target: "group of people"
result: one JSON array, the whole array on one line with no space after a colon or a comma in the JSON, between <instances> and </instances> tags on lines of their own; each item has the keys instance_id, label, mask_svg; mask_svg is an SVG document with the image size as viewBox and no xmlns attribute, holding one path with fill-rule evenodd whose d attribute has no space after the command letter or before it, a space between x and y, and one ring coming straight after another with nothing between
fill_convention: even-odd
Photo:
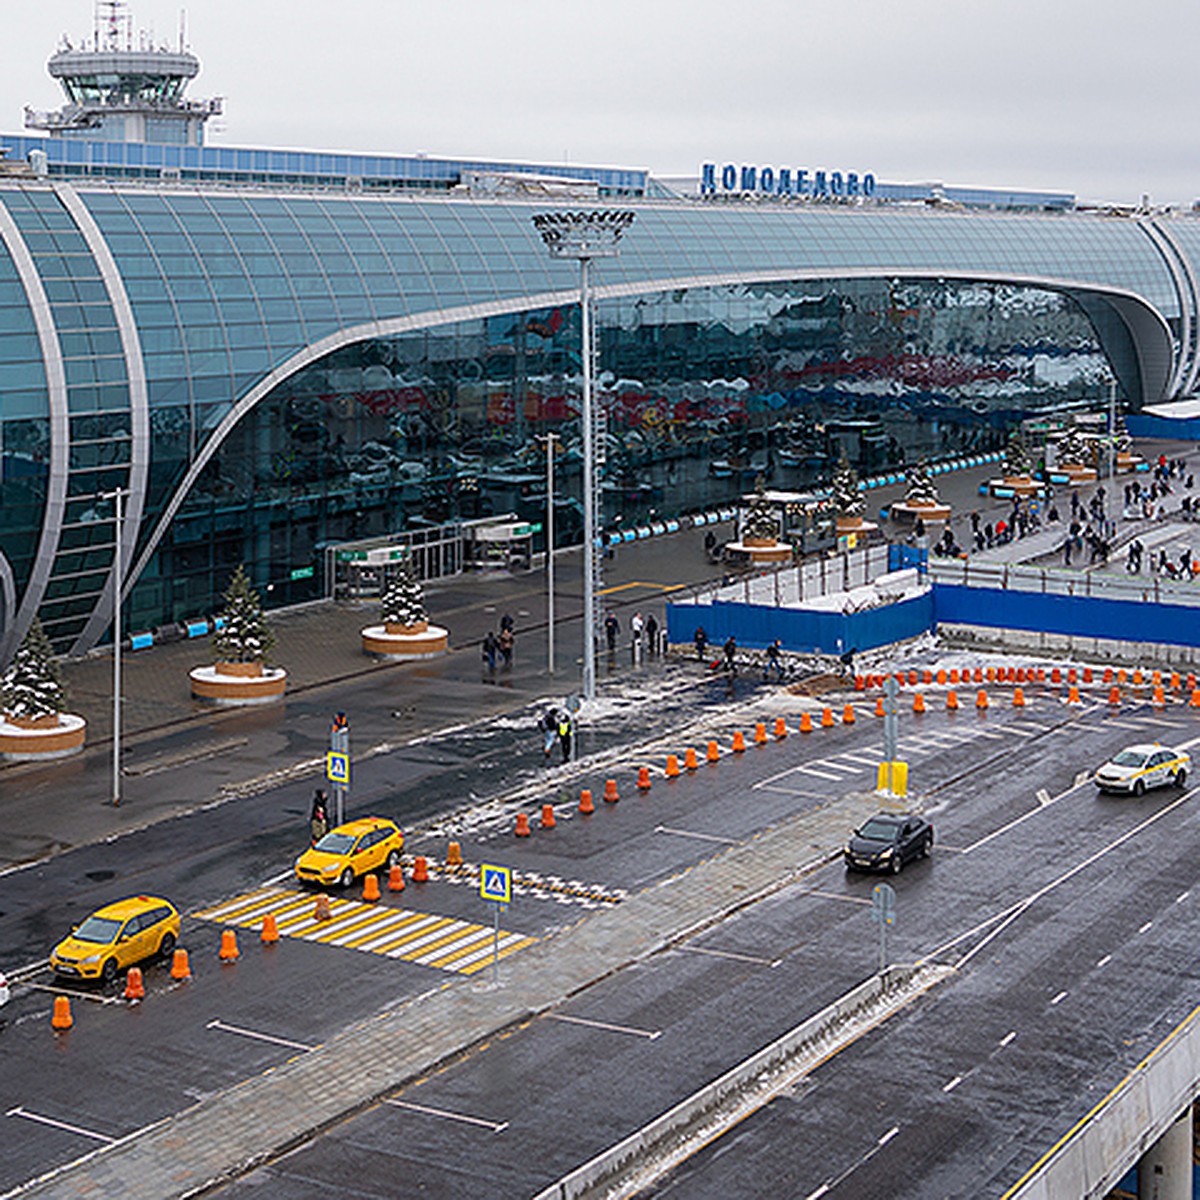
<instances>
[{"instance_id":1,"label":"group of people","mask_svg":"<svg viewBox=\"0 0 1200 1200\"><path fill-rule=\"evenodd\" d=\"M489 630L482 643L481 654L489 675L494 674L497 666L497 657L501 658L505 671L512 668L515 643L514 621L510 615L506 614L502 617L498 634Z\"/></svg>"},{"instance_id":2,"label":"group of people","mask_svg":"<svg viewBox=\"0 0 1200 1200\"><path fill-rule=\"evenodd\" d=\"M637 610L630 619L630 645L631 653L635 661L645 652L652 656L660 651L660 627L653 613L644 618ZM620 623L615 613L610 611L605 617L604 626L606 642L610 658L615 656L617 641L620 630Z\"/></svg>"},{"instance_id":3,"label":"group of people","mask_svg":"<svg viewBox=\"0 0 1200 1200\"><path fill-rule=\"evenodd\" d=\"M549 706L538 724L543 734L543 747L544 759L548 762L551 757L555 742L559 742L562 763L568 762L571 756L573 725L571 714L565 707Z\"/></svg>"}]
</instances>

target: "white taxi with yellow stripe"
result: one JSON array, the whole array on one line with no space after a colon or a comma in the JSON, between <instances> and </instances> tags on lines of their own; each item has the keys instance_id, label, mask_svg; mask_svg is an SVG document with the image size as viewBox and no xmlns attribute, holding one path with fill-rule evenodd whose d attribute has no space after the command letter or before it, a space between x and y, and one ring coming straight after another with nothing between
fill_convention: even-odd
<instances>
[{"instance_id":1,"label":"white taxi with yellow stripe","mask_svg":"<svg viewBox=\"0 0 1200 1200\"><path fill-rule=\"evenodd\" d=\"M1170 785L1182 788L1185 784L1191 764L1190 756L1184 751L1152 743L1127 747L1095 771L1094 782L1101 791L1126 793L1137 796L1154 787Z\"/></svg>"}]
</instances>

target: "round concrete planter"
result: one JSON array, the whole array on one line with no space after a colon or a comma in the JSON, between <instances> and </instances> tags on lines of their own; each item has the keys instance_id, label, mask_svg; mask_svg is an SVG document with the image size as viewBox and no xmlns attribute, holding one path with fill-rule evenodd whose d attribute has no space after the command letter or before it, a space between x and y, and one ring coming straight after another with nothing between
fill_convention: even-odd
<instances>
[{"instance_id":1,"label":"round concrete planter","mask_svg":"<svg viewBox=\"0 0 1200 1200\"><path fill-rule=\"evenodd\" d=\"M1044 486L1029 476L1006 476L1000 479L990 480L988 485L990 493L994 496L997 489L1004 489L1020 499L1042 494Z\"/></svg>"},{"instance_id":2,"label":"round concrete planter","mask_svg":"<svg viewBox=\"0 0 1200 1200\"><path fill-rule=\"evenodd\" d=\"M847 517L837 516L836 521L836 532L840 537L851 533L864 535L875 531L879 528L876 523L865 520L861 517Z\"/></svg>"},{"instance_id":3,"label":"round concrete planter","mask_svg":"<svg viewBox=\"0 0 1200 1200\"><path fill-rule=\"evenodd\" d=\"M262 663L223 663L195 668L190 672L192 697L217 705L230 706L260 705L278 701L285 693L287 673L284 669L264 667Z\"/></svg>"},{"instance_id":4,"label":"round concrete planter","mask_svg":"<svg viewBox=\"0 0 1200 1200\"><path fill-rule=\"evenodd\" d=\"M428 659L444 655L448 649L448 629L421 621L420 628L416 626L374 625L361 630L363 652L379 658L399 661Z\"/></svg>"},{"instance_id":5,"label":"round concrete planter","mask_svg":"<svg viewBox=\"0 0 1200 1200\"><path fill-rule=\"evenodd\" d=\"M78 753L83 749L86 737L86 721L77 715L62 713L31 721L0 715L0 759L7 761L42 761L67 757Z\"/></svg>"},{"instance_id":6,"label":"round concrete planter","mask_svg":"<svg viewBox=\"0 0 1200 1200\"><path fill-rule=\"evenodd\" d=\"M1059 463L1055 469L1068 475L1070 485L1092 482L1097 479L1097 473L1095 469L1078 463Z\"/></svg>"},{"instance_id":7,"label":"round concrete planter","mask_svg":"<svg viewBox=\"0 0 1200 1200\"><path fill-rule=\"evenodd\" d=\"M727 543L725 549L735 553L743 553L749 556L751 562L766 564L790 562L792 558L792 549L790 545L773 540L768 542L764 539L751 538Z\"/></svg>"},{"instance_id":8,"label":"round concrete planter","mask_svg":"<svg viewBox=\"0 0 1200 1200\"><path fill-rule=\"evenodd\" d=\"M927 505L916 505L903 502L893 503L889 508L889 514L893 519L913 523L919 518L926 523L947 521L950 517L951 507L945 504Z\"/></svg>"}]
</instances>

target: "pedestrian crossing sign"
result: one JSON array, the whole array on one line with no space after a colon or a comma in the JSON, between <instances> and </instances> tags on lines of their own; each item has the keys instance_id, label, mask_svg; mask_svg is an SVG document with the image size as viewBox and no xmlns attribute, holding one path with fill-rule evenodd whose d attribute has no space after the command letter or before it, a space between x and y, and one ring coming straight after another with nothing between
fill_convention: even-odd
<instances>
[{"instance_id":1,"label":"pedestrian crossing sign","mask_svg":"<svg viewBox=\"0 0 1200 1200\"><path fill-rule=\"evenodd\" d=\"M332 783L347 786L350 782L350 757L348 753L337 751L328 751L326 757L326 772L328 780Z\"/></svg>"},{"instance_id":2,"label":"pedestrian crossing sign","mask_svg":"<svg viewBox=\"0 0 1200 1200\"><path fill-rule=\"evenodd\" d=\"M511 904L511 868L492 864L480 864L480 896L483 900L501 904Z\"/></svg>"}]
</instances>

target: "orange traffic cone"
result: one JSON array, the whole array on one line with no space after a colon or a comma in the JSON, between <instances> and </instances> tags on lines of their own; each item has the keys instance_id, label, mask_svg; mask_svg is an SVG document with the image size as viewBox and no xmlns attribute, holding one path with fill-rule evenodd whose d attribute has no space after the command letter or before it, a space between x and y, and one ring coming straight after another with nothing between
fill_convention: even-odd
<instances>
[{"instance_id":1,"label":"orange traffic cone","mask_svg":"<svg viewBox=\"0 0 1200 1200\"><path fill-rule=\"evenodd\" d=\"M146 995L142 971L140 967L133 966L128 971L124 995L125 999L131 1001L143 999Z\"/></svg>"},{"instance_id":2,"label":"orange traffic cone","mask_svg":"<svg viewBox=\"0 0 1200 1200\"><path fill-rule=\"evenodd\" d=\"M864 691L867 685L867 681L865 677L861 675L855 675L855 689L859 691Z\"/></svg>"},{"instance_id":3,"label":"orange traffic cone","mask_svg":"<svg viewBox=\"0 0 1200 1200\"><path fill-rule=\"evenodd\" d=\"M957 710L959 707L959 699L955 690L951 690L947 693L946 706L948 710Z\"/></svg>"},{"instance_id":4,"label":"orange traffic cone","mask_svg":"<svg viewBox=\"0 0 1200 1200\"><path fill-rule=\"evenodd\" d=\"M1025 668L1017 668L1015 674L1015 682L1021 684L1026 683L1026 672ZM1032 681L1032 672L1030 675L1030 681Z\"/></svg>"},{"instance_id":5,"label":"orange traffic cone","mask_svg":"<svg viewBox=\"0 0 1200 1200\"><path fill-rule=\"evenodd\" d=\"M547 803L542 805L540 821L540 827L543 829L552 829L556 827L556 820L552 803Z\"/></svg>"},{"instance_id":6,"label":"orange traffic cone","mask_svg":"<svg viewBox=\"0 0 1200 1200\"><path fill-rule=\"evenodd\" d=\"M1170 686L1171 690L1176 691L1180 689L1181 685L1181 678L1179 672L1172 672L1170 679Z\"/></svg>"},{"instance_id":7,"label":"orange traffic cone","mask_svg":"<svg viewBox=\"0 0 1200 1200\"><path fill-rule=\"evenodd\" d=\"M680 774L680 768L678 758L674 753L667 756L665 774L667 779L677 779Z\"/></svg>"},{"instance_id":8,"label":"orange traffic cone","mask_svg":"<svg viewBox=\"0 0 1200 1200\"><path fill-rule=\"evenodd\" d=\"M835 722L831 708L825 707L822 712L821 721L821 727L826 728L834 726Z\"/></svg>"},{"instance_id":9,"label":"orange traffic cone","mask_svg":"<svg viewBox=\"0 0 1200 1200\"><path fill-rule=\"evenodd\" d=\"M318 897L315 905L312 919L316 921L326 921L331 919L331 906L329 897L323 894Z\"/></svg>"},{"instance_id":10,"label":"orange traffic cone","mask_svg":"<svg viewBox=\"0 0 1200 1200\"><path fill-rule=\"evenodd\" d=\"M720 757L718 744L715 740L711 740L707 743L706 756L707 762L714 763L718 761Z\"/></svg>"},{"instance_id":11,"label":"orange traffic cone","mask_svg":"<svg viewBox=\"0 0 1200 1200\"><path fill-rule=\"evenodd\" d=\"M1152 686L1157 687L1162 686L1163 680L1162 670L1156 669L1152 671L1151 680Z\"/></svg>"},{"instance_id":12,"label":"orange traffic cone","mask_svg":"<svg viewBox=\"0 0 1200 1200\"><path fill-rule=\"evenodd\" d=\"M1060 684L1062 681L1062 673L1060 668L1054 667L1051 673L1051 682L1054 684Z\"/></svg>"},{"instance_id":13,"label":"orange traffic cone","mask_svg":"<svg viewBox=\"0 0 1200 1200\"><path fill-rule=\"evenodd\" d=\"M1103 679L1103 683L1107 685L1111 685L1114 678L1114 672L1111 667L1107 667L1104 672Z\"/></svg>"},{"instance_id":14,"label":"orange traffic cone","mask_svg":"<svg viewBox=\"0 0 1200 1200\"><path fill-rule=\"evenodd\" d=\"M977 683L984 681L984 672L982 668L976 667L973 674L973 681Z\"/></svg>"},{"instance_id":15,"label":"orange traffic cone","mask_svg":"<svg viewBox=\"0 0 1200 1200\"><path fill-rule=\"evenodd\" d=\"M1189 707L1196 708L1200 708L1200 689L1192 688Z\"/></svg>"},{"instance_id":16,"label":"orange traffic cone","mask_svg":"<svg viewBox=\"0 0 1200 1200\"><path fill-rule=\"evenodd\" d=\"M1026 701L1023 688L1017 685L1014 690L1012 703L1014 707L1022 707L1026 706Z\"/></svg>"},{"instance_id":17,"label":"orange traffic cone","mask_svg":"<svg viewBox=\"0 0 1200 1200\"><path fill-rule=\"evenodd\" d=\"M798 726L799 732L804 733L809 733L813 731L813 726L810 712L805 711L801 714Z\"/></svg>"},{"instance_id":18,"label":"orange traffic cone","mask_svg":"<svg viewBox=\"0 0 1200 1200\"><path fill-rule=\"evenodd\" d=\"M917 684L919 680L919 675L917 669L909 669L907 678L907 682L911 685Z\"/></svg>"},{"instance_id":19,"label":"orange traffic cone","mask_svg":"<svg viewBox=\"0 0 1200 1200\"><path fill-rule=\"evenodd\" d=\"M647 766L644 765L639 767L637 776L636 787L641 791L648 791L651 787L651 782L649 770Z\"/></svg>"},{"instance_id":20,"label":"orange traffic cone","mask_svg":"<svg viewBox=\"0 0 1200 1200\"><path fill-rule=\"evenodd\" d=\"M389 892L397 893L402 892L405 888L405 882L403 868L399 862L389 868L387 887Z\"/></svg>"},{"instance_id":21,"label":"orange traffic cone","mask_svg":"<svg viewBox=\"0 0 1200 1200\"><path fill-rule=\"evenodd\" d=\"M925 669L922 675L922 680L923 684L928 685L932 684L933 680L933 672L929 669Z\"/></svg>"},{"instance_id":22,"label":"orange traffic cone","mask_svg":"<svg viewBox=\"0 0 1200 1200\"><path fill-rule=\"evenodd\" d=\"M1109 705L1120 705L1120 690L1118 686L1114 685L1110 689L1108 700Z\"/></svg>"},{"instance_id":23,"label":"orange traffic cone","mask_svg":"<svg viewBox=\"0 0 1200 1200\"><path fill-rule=\"evenodd\" d=\"M412 883L427 883L429 880L428 865L427 860L424 856L418 856L414 858L412 877Z\"/></svg>"},{"instance_id":24,"label":"orange traffic cone","mask_svg":"<svg viewBox=\"0 0 1200 1200\"><path fill-rule=\"evenodd\" d=\"M995 682L996 678L996 668L993 666L988 666L985 673L987 682Z\"/></svg>"},{"instance_id":25,"label":"orange traffic cone","mask_svg":"<svg viewBox=\"0 0 1200 1200\"><path fill-rule=\"evenodd\" d=\"M1045 682L1046 674L1045 669L1038 667L1035 672L1035 681L1040 684Z\"/></svg>"},{"instance_id":26,"label":"orange traffic cone","mask_svg":"<svg viewBox=\"0 0 1200 1200\"><path fill-rule=\"evenodd\" d=\"M363 902L374 902L380 899L381 895L378 877L373 873L369 873L364 876L362 898Z\"/></svg>"},{"instance_id":27,"label":"orange traffic cone","mask_svg":"<svg viewBox=\"0 0 1200 1200\"><path fill-rule=\"evenodd\" d=\"M732 752L737 753L743 753L746 748L743 732L740 730L736 730L733 735L732 742Z\"/></svg>"},{"instance_id":28,"label":"orange traffic cone","mask_svg":"<svg viewBox=\"0 0 1200 1200\"><path fill-rule=\"evenodd\" d=\"M684 765L686 770L691 771L697 770L698 766L697 756L694 748L688 747L685 751L685 761Z\"/></svg>"},{"instance_id":29,"label":"orange traffic cone","mask_svg":"<svg viewBox=\"0 0 1200 1200\"><path fill-rule=\"evenodd\" d=\"M1153 696L1152 701L1155 706L1161 707L1165 705L1165 696L1163 686L1158 686L1153 689Z\"/></svg>"},{"instance_id":30,"label":"orange traffic cone","mask_svg":"<svg viewBox=\"0 0 1200 1200\"><path fill-rule=\"evenodd\" d=\"M1080 704L1081 702L1079 690L1078 686L1070 686L1067 703L1069 704Z\"/></svg>"},{"instance_id":31,"label":"orange traffic cone","mask_svg":"<svg viewBox=\"0 0 1200 1200\"><path fill-rule=\"evenodd\" d=\"M947 673L945 669L939 669L936 676L937 682L940 685L944 685L947 681Z\"/></svg>"},{"instance_id":32,"label":"orange traffic cone","mask_svg":"<svg viewBox=\"0 0 1200 1200\"><path fill-rule=\"evenodd\" d=\"M54 1000L51 1021L52 1028L58 1031L69 1030L73 1024L69 998L65 996L56 996Z\"/></svg>"},{"instance_id":33,"label":"orange traffic cone","mask_svg":"<svg viewBox=\"0 0 1200 1200\"><path fill-rule=\"evenodd\" d=\"M583 815L592 815L595 811L594 803L590 789L582 789L580 796L580 801L578 811Z\"/></svg>"},{"instance_id":34,"label":"orange traffic cone","mask_svg":"<svg viewBox=\"0 0 1200 1200\"><path fill-rule=\"evenodd\" d=\"M775 721L773 733L776 739L781 740L787 737L787 732L786 719L783 717L777 717Z\"/></svg>"},{"instance_id":35,"label":"orange traffic cone","mask_svg":"<svg viewBox=\"0 0 1200 1200\"><path fill-rule=\"evenodd\" d=\"M1132 677L1132 682L1134 686L1142 686L1144 679L1143 671L1139 668L1136 668L1133 672Z\"/></svg>"},{"instance_id":36,"label":"orange traffic cone","mask_svg":"<svg viewBox=\"0 0 1200 1200\"><path fill-rule=\"evenodd\" d=\"M924 697L922 693L916 693L913 700L912 709L913 713L919 714L926 712L926 707Z\"/></svg>"},{"instance_id":37,"label":"orange traffic cone","mask_svg":"<svg viewBox=\"0 0 1200 1200\"><path fill-rule=\"evenodd\" d=\"M531 836L528 814L521 812L517 814L514 833L518 837L527 837ZM414 881L418 880L414 871Z\"/></svg>"},{"instance_id":38,"label":"orange traffic cone","mask_svg":"<svg viewBox=\"0 0 1200 1200\"><path fill-rule=\"evenodd\" d=\"M456 841L450 841L448 844L446 862L447 867L459 867L463 865L463 857L460 843Z\"/></svg>"},{"instance_id":39,"label":"orange traffic cone","mask_svg":"<svg viewBox=\"0 0 1200 1200\"><path fill-rule=\"evenodd\" d=\"M222 932L219 954L219 959L223 962L235 962L239 956L239 952L235 930L225 928Z\"/></svg>"},{"instance_id":40,"label":"orange traffic cone","mask_svg":"<svg viewBox=\"0 0 1200 1200\"><path fill-rule=\"evenodd\" d=\"M1085 667L1082 672L1082 679L1083 683L1088 684L1092 683L1094 678L1093 672L1090 667Z\"/></svg>"},{"instance_id":41,"label":"orange traffic cone","mask_svg":"<svg viewBox=\"0 0 1200 1200\"><path fill-rule=\"evenodd\" d=\"M981 689L977 692L976 703L976 708L981 711L986 710L989 706L989 702L986 690Z\"/></svg>"},{"instance_id":42,"label":"orange traffic cone","mask_svg":"<svg viewBox=\"0 0 1200 1200\"><path fill-rule=\"evenodd\" d=\"M1186 687L1189 692L1195 690L1197 686L1196 677L1195 673L1188 673L1187 678Z\"/></svg>"},{"instance_id":43,"label":"orange traffic cone","mask_svg":"<svg viewBox=\"0 0 1200 1200\"><path fill-rule=\"evenodd\" d=\"M760 746L766 744L767 740L767 736L765 723L761 722L755 724L754 739L756 746Z\"/></svg>"},{"instance_id":44,"label":"orange traffic cone","mask_svg":"<svg viewBox=\"0 0 1200 1200\"><path fill-rule=\"evenodd\" d=\"M615 803L619 801L619 793L615 779L606 779L603 796L603 800L607 803Z\"/></svg>"},{"instance_id":45,"label":"orange traffic cone","mask_svg":"<svg viewBox=\"0 0 1200 1200\"><path fill-rule=\"evenodd\" d=\"M874 715L877 717L881 717L885 716L885 711L883 698L881 697L877 699L874 711Z\"/></svg>"},{"instance_id":46,"label":"orange traffic cone","mask_svg":"<svg viewBox=\"0 0 1200 1200\"><path fill-rule=\"evenodd\" d=\"M169 977L176 981L185 981L191 979L191 974L187 950L182 948L175 948Z\"/></svg>"},{"instance_id":47,"label":"orange traffic cone","mask_svg":"<svg viewBox=\"0 0 1200 1200\"><path fill-rule=\"evenodd\" d=\"M849 702L844 706L842 722L846 725L850 725L856 723L856 715L853 707Z\"/></svg>"},{"instance_id":48,"label":"orange traffic cone","mask_svg":"<svg viewBox=\"0 0 1200 1200\"><path fill-rule=\"evenodd\" d=\"M1072 667L1067 671L1067 681L1069 685L1077 683L1078 675L1076 668Z\"/></svg>"},{"instance_id":49,"label":"orange traffic cone","mask_svg":"<svg viewBox=\"0 0 1200 1200\"><path fill-rule=\"evenodd\" d=\"M1124 685L1128 679L1128 673L1125 668L1120 668L1117 672L1117 681L1118 685Z\"/></svg>"},{"instance_id":50,"label":"orange traffic cone","mask_svg":"<svg viewBox=\"0 0 1200 1200\"><path fill-rule=\"evenodd\" d=\"M949 673L949 682L953 684L959 683L959 668L952 668Z\"/></svg>"}]
</instances>

